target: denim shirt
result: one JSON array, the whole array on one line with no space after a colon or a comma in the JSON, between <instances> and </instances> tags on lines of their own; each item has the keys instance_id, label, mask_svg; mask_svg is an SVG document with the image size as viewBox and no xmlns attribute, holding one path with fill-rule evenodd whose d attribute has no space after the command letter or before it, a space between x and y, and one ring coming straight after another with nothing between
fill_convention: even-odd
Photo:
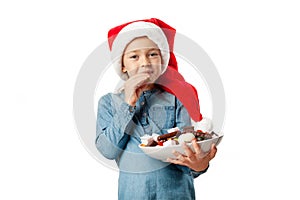
<instances>
[{"instance_id":1,"label":"denim shirt","mask_svg":"<svg viewBox=\"0 0 300 200\"><path fill-rule=\"evenodd\" d=\"M124 92L115 94L110 93L100 98L98 103L96 143L96 147L102 155L109 159L113 159L116 161L120 171L119 178L119 186L118 195L120 200L135 199L135 200L142 199L195 199L194 185L193 179L206 171L200 172L196 172L184 166L176 165L154 159L144 154L138 145L141 143L140 137L146 134L150 135L153 133L162 134L167 133L167 130L174 127L180 128L191 125L191 121L187 111L179 100L175 96L160 89L156 88L155 89L143 92L134 107L127 104L124 100Z\"/></svg>"}]
</instances>

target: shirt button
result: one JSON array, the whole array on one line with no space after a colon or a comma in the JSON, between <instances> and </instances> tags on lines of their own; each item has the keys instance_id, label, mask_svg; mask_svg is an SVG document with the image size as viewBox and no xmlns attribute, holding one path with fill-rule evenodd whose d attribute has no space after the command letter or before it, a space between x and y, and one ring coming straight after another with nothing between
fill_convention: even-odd
<instances>
[{"instance_id":1,"label":"shirt button","mask_svg":"<svg viewBox=\"0 0 300 200\"><path fill-rule=\"evenodd\" d=\"M143 117L144 115L146 118L147 114L148 113L143 113Z\"/></svg>"},{"instance_id":2,"label":"shirt button","mask_svg":"<svg viewBox=\"0 0 300 200\"><path fill-rule=\"evenodd\" d=\"M135 107L130 107L129 110L130 112L134 112Z\"/></svg>"},{"instance_id":3,"label":"shirt button","mask_svg":"<svg viewBox=\"0 0 300 200\"><path fill-rule=\"evenodd\" d=\"M144 100L142 103L141 101L141 105L144 105L145 104Z\"/></svg>"}]
</instances>

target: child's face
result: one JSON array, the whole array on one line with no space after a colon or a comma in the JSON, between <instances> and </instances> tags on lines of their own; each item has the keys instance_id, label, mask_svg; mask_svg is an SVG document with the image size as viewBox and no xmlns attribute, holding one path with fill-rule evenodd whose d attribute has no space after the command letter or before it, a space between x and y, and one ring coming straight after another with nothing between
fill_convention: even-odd
<instances>
[{"instance_id":1,"label":"child's face","mask_svg":"<svg viewBox=\"0 0 300 200\"><path fill-rule=\"evenodd\" d=\"M123 64L122 70L125 74L127 72L129 77L131 77L137 74L144 73L146 73L150 75L150 82L154 82L161 74L161 68L162 60L160 51L157 45L151 40L146 37L141 37L135 39L127 45L122 58Z\"/></svg>"}]
</instances>

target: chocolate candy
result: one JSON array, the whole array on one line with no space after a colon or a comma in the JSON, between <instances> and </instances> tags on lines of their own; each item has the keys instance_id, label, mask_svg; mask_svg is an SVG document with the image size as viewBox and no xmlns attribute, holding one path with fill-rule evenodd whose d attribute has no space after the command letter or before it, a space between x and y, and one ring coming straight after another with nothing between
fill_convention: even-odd
<instances>
[{"instance_id":1,"label":"chocolate candy","mask_svg":"<svg viewBox=\"0 0 300 200\"><path fill-rule=\"evenodd\" d=\"M182 131L178 128L177 127L169 129L167 134L160 135L156 134L149 138L146 146L150 147L157 146L174 145L182 143L187 143L191 142L194 138L198 141L207 140L207 139L211 139L214 134L218 135L213 132L211 133L205 132L201 130L197 130L195 131L193 126L183 127ZM171 140L165 144L164 143L169 140Z\"/></svg>"},{"instance_id":2,"label":"chocolate candy","mask_svg":"<svg viewBox=\"0 0 300 200\"><path fill-rule=\"evenodd\" d=\"M188 127L184 127L182 131L182 133L194 132L194 127L192 126L186 126Z\"/></svg>"},{"instance_id":3,"label":"chocolate candy","mask_svg":"<svg viewBox=\"0 0 300 200\"><path fill-rule=\"evenodd\" d=\"M145 146L156 146L158 144L153 138L149 138L148 141L147 145Z\"/></svg>"},{"instance_id":4,"label":"chocolate candy","mask_svg":"<svg viewBox=\"0 0 300 200\"><path fill-rule=\"evenodd\" d=\"M195 133L195 135L198 141L200 141L210 139L212 138L212 135L208 133L205 133L198 131Z\"/></svg>"},{"instance_id":5,"label":"chocolate candy","mask_svg":"<svg viewBox=\"0 0 300 200\"><path fill-rule=\"evenodd\" d=\"M169 138L176 136L177 132L176 130L175 132L173 132L161 135L157 137L158 142L159 141L166 140Z\"/></svg>"}]
</instances>

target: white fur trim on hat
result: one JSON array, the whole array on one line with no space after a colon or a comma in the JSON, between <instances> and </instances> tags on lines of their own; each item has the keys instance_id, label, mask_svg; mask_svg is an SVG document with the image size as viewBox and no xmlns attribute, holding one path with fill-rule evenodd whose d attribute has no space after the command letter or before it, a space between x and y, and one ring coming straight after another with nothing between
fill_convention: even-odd
<instances>
[{"instance_id":1,"label":"white fur trim on hat","mask_svg":"<svg viewBox=\"0 0 300 200\"><path fill-rule=\"evenodd\" d=\"M127 73L122 72L122 56L127 45L134 39L140 37L147 36L151 40L157 45L161 52L163 62L162 65L162 73L164 73L167 68L170 56L169 49L169 45L166 37L164 33L160 27L152 23L148 22L138 21L140 22L134 22L124 27L119 33L116 37L112 45L111 53L112 59L114 63L114 67L117 73L123 80L127 80L129 78Z\"/></svg>"}]
</instances>

